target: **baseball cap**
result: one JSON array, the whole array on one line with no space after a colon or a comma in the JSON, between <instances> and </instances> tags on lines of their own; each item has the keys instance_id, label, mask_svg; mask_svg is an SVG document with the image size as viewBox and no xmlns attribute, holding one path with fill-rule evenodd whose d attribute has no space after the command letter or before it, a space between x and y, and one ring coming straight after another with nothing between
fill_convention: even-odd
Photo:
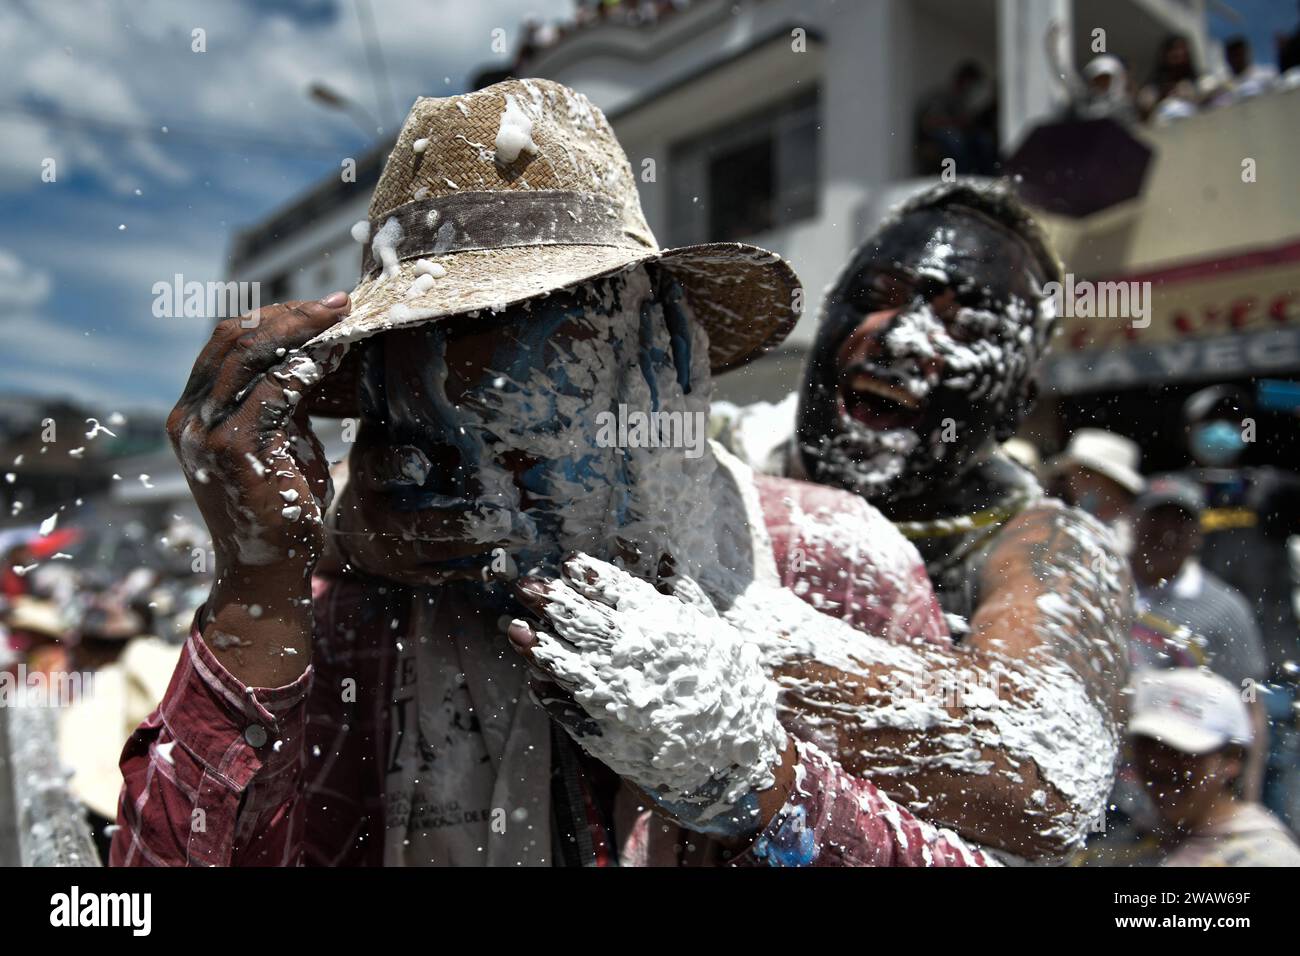
<instances>
[{"instance_id":1,"label":"baseball cap","mask_svg":"<svg viewBox=\"0 0 1300 956\"><path fill-rule=\"evenodd\" d=\"M1207 670L1196 668L1177 668L1170 670L1145 670L1136 675L1134 704L1127 731L1128 735L1149 737L1185 753L1197 755L1213 752L1228 744L1249 745L1253 738L1253 728L1245 705L1237 689L1226 679Z\"/></svg>"},{"instance_id":2,"label":"baseball cap","mask_svg":"<svg viewBox=\"0 0 1300 956\"><path fill-rule=\"evenodd\" d=\"M1136 500L1135 507L1141 513L1161 505L1176 505L1194 516L1200 516L1205 506L1203 490L1196 484L1185 478L1173 474L1151 479L1146 489Z\"/></svg>"}]
</instances>

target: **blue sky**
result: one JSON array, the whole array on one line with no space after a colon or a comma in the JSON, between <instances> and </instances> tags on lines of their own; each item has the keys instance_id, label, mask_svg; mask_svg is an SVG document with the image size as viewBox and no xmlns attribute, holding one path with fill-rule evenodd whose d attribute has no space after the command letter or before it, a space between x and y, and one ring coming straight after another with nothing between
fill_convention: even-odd
<instances>
[{"instance_id":1,"label":"blue sky","mask_svg":"<svg viewBox=\"0 0 1300 956\"><path fill-rule=\"evenodd\" d=\"M365 149L368 140L348 117L310 102L304 92L312 81L325 81L375 114L381 109L365 58L356 0L9 0L0 6L0 197L0 391L74 396L102 413L146 406L166 410L177 395L209 327L206 320L152 316L153 284L181 273L188 280L221 280L231 230L257 220ZM500 59L491 49L492 30L503 29L512 47L525 15L553 21L571 14L571 0L371 0L391 81L394 128L416 95L440 95L463 90L468 74ZM1272 61L1272 34L1295 26L1295 4L1285 0L1231 0L1246 18L1260 59ZM1216 36L1242 32L1243 26L1213 15ZM206 30L206 53L191 50L195 28ZM42 162L54 159L57 181L41 182Z\"/></svg>"},{"instance_id":2,"label":"blue sky","mask_svg":"<svg viewBox=\"0 0 1300 956\"><path fill-rule=\"evenodd\" d=\"M222 280L231 231L262 217L364 150L370 141L350 118L307 99L308 84L323 80L375 115L381 110L366 60L355 0L58 0L7 0L0 8L0 197L0 391L75 396L99 411L170 407L210 326L200 318L154 318L152 286L178 273L197 281ZM395 129L414 97L461 91L472 72L501 58L491 50L492 30L504 29L511 47L526 14L553 20L569 14L570 0L371 0L392 87L390 127ZM194 29L206 30L206 53L192 50ZM55 182L42 182L42 163L54 159Z\"/></svg>"},{"instance_id":3,"label":"blue sky","mask_svg":"<svg viewBox=\"0 0 1300 956\"><path fill-rule=\"evenodd\" d=\"M1299 4L1293 0L1226 0L1226 4L1242 16L1241 23L1212 8L1209 18L1209 24L1212 35L1218 39L1223 40L1235 35L1244 35L1250 40L1255 61L1262 64L1276 65L1274 36L1278 33L1290 33L1296 29Z\"/></svg>"}]
</instances>

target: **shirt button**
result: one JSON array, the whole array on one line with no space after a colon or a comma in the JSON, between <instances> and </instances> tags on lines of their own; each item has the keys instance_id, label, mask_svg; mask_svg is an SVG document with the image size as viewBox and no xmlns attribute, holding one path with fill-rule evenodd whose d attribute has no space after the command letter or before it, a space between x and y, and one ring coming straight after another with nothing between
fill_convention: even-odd
<instances>
[{"instance_id":1,"label":"shirt button","mask_svg":"<svg viewBox=\"0 0 1300 956\"><path fill-rule=\"evenodd\" d=\"M245 729L244 736L248 744L255 748L259 748L266 744L268 737L267 731L263 726L254 724Z\"/></svg>"}]
</instances>

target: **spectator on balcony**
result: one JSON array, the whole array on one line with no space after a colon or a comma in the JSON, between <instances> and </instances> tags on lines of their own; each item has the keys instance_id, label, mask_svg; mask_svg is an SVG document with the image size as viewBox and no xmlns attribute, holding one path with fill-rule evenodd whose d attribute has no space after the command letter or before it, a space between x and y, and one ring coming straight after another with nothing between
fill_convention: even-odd
<instances>
[{"instance_id":1,"label":"spectator on balcony","mask_svg":"<svg viewBox=\"0 0 1300 956\"><path fill-rule=\"evenodd\" d=\"M1189 40L1183 35L1169 35L1162 43L1157 54L1156 65L1147 83L1138 94L1138 109L1143 118L1160 122L1186 117L1196 113L1201 101L1200 72L1194 61Z\"/></svg>"},{"instance_id":2,"label":"spectator on balcony","mask_svg":"<svg viewBox=\"0 0 1300 956\"><path fill-rule=\"evenodd\" d=\"M997 166L996 107L989 80L983 67L972 59L958 65L947 85L924 98L918 111L917 154L918 173L933 174L941 171L945 160L953 160L956 172L962 175L994 175Z\"/></svg>"},{"instance_id":3,"label":"spectator on balcony","mask_svg":"<svg viewBox=\"0 0 1300 956\"><path fill-rule=\"evenodd\" d=\"M1127 122L1136 120L1136 111L1129 87L1128 72L1119 58L1111 55L1102 55L1094 58L1086 64L1082 72L1083 86L1075 100L1074 108L1076 115L1083 119L1109 118Z\"/></svg>"},{"instance_id":4,"label":"spectator on balcony","mask_svg":"<svg viewBox=\"0 0 1300 956\"><path fill-rule=\"evenodd\" d=\"M1228 71L1220 80L1217 88L1210 98L1208 105L1214 108L1225 106L1272 90L1277 82L1278 72L1272 66L1254 64L1250 42L1243 36L1237 36L1228 40L1224 47Z\"/></svg>"}]
</instances>

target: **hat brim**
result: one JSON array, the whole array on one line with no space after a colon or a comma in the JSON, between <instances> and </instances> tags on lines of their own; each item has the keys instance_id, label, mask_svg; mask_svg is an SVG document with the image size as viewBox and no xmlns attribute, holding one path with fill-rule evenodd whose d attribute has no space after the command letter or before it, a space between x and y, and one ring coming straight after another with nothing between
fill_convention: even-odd
<instances>
[{"instance_id":1,"label":"hat brim","mask_svg":"<svg viewBox=\"0 0 1300 956\"><path fill-rule=\"evenodd\" d=\"M584 245L543 245L467 251L427 259L445 270L425 293L408 297L407 291L418 274L414 261L403 261L395 275L364 278L353 291L350 315L307 343L306 348L324 350L334 345L355 343L380 333L466 313L495 311L637 265L656 264L671 273L680 284L695 317L708 334L711 370L716 374L745 364L782 342L798 320L802 297L800 283L791 266L775 253L742 243L716 243L642 252L628 247ZM350 353L312 395L307 407L314 414L343 417L357 414L358 355Z\"/></svg>"},{"instance_id":2,"label":"hat brim","mask_svg":"<svg viewBox=\"0 0 1300 956\"><path fill-rule=\"evenodd\" d=\"M1197 756L1213 752L1230 742L1226 736L1193 726L1175 717L1160 713L1136 714L1130 721L1127 732L1129 736L1141 736L1151 738L1184 753Z\"/></svg>"}]
</instances>

